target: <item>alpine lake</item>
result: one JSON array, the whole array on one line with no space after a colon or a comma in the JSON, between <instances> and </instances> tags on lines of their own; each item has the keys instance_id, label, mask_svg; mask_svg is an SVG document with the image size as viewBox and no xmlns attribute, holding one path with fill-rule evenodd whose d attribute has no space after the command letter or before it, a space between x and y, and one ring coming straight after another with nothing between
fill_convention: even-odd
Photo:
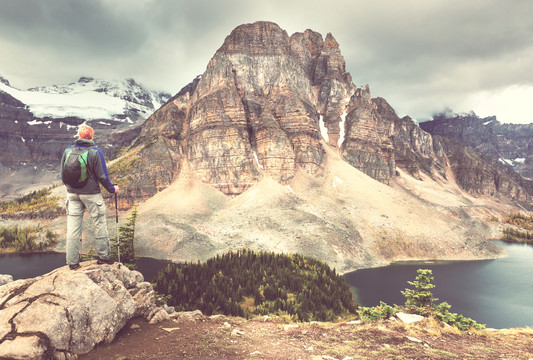
<instances>
[{"instance_id":1,"label":"alpine lake","mask_svg":"<svg viewBox=\"0 0 533 360\"><path fill-rule=\"evenodd\" d=\"M435 287L432 291L439 303L445 301L452 306L450 311L469 317L491 328L533 327L533 245L519 244L494 241L496 245L502 248L508 253L507 257L491 260L443 262L400 262L384 267L357 270L343 276L351 288L357 303L363 306L376 306L382 301L391 304L403 305L406 300L400 292L406 288L413 288L406 281L414 281L419 269L430 269L433 273ZM47 253L15 254L0 254L0 274L11 274L15 280L38 276L65 265L65 253L49 252ZM158 271L167 265L169 261L142 257L137 260L138 270L142 273L147 281L154 281Z\"/></svg>"}]
</instances>

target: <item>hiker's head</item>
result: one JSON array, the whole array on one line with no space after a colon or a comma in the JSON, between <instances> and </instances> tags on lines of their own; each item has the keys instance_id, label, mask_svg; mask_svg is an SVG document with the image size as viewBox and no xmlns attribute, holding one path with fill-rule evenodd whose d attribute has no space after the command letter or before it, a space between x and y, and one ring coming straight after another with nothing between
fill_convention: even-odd
<instances>
[{"instance_id":1,"label":"hiker's head","mask_svg":"<svg viewBox=\"0 0 533 360\"><path fill-rule=\"evenodd\" d=\"M78 132L78 137L83 139L92 140L94 135L94 130L90 126L83 124L79 127Z\"/></svg>"}]
</instances>

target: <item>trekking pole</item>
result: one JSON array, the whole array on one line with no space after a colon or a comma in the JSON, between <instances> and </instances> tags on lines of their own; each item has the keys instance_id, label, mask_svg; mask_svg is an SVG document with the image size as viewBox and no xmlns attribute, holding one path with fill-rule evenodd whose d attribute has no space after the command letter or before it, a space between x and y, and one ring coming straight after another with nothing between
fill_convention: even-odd
<instances>
[{"instance_id":1,"label":"trekking pole","mask_svg":"<svg viewBox=\"0 0 533 360\"><path fill-rule=\"evenodd\" d=\"M118 261L120 264L120 239L119 235L118 218L118 205L117 194L115 191L115 201L116 219L116 229L117 243L117 247Z\"/></svg>"}]
</instances>

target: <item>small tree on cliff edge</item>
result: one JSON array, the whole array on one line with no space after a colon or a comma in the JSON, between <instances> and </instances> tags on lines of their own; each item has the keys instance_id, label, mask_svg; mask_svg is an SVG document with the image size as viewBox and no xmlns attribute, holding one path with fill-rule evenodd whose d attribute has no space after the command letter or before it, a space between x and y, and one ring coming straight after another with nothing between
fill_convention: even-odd
<instances>
[{"instance_id":1,"label":"small tree on cliff edge","mask_svg":"<svg viewBox=\"0 0 533 360\"><path fill-rule=\"evenodd\" d=\"M415 289L406 289L400 293L406 298L405 308L410 312L411 312L426 316L432 312L434 306L433 303L439 299L436 299L430 290L436 286L430 283L434 278L432 275L432 270L426 269L417 269L417 276L415 281L408 281L408 284L415 286Z\"/></svg>"},{"instance_id":2,"label":"small tree on cliff edge","mask_svg":"<svg viewBox=\"0 0 533 360\"><path fill-rule=\"evenodd\" d=\"M136 218L138 217L137 204L135 204L133 209L127 219L126 223L119 228L120 248L120 258L121 262L131 269L136 269L135 261L136 262L134 246L134 239ZM118 242L116 237L111 239L111 256L114 260L118 260Z\"/></svg>"}]
</instances>

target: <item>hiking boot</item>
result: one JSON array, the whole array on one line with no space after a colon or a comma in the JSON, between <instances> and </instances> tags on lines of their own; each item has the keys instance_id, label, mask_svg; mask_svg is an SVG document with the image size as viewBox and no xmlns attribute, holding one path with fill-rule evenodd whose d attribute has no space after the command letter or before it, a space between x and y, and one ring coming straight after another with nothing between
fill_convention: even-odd
<instances>
[{"instance_id":1,"label":"hiking boot","mask_svg":"<svg viewBox=\"0 0 533 360\"><path fill-rule=\"evenodd\" d=\"M103 259L99 258L97 261L97 264L114 264L114 261L111 259Z\"/></svg>"},{"instance_id":2,"label":"hiking boot","mask_svg":"<svg viewBox=\"0 0 533 360\"><path fill-rule=\"evenodd\" d=\"M70 264L69 267L71 270L75 270L79 268L80 268L80 264L78 263L76 264Z\"/></svg>"}]
</instances>

